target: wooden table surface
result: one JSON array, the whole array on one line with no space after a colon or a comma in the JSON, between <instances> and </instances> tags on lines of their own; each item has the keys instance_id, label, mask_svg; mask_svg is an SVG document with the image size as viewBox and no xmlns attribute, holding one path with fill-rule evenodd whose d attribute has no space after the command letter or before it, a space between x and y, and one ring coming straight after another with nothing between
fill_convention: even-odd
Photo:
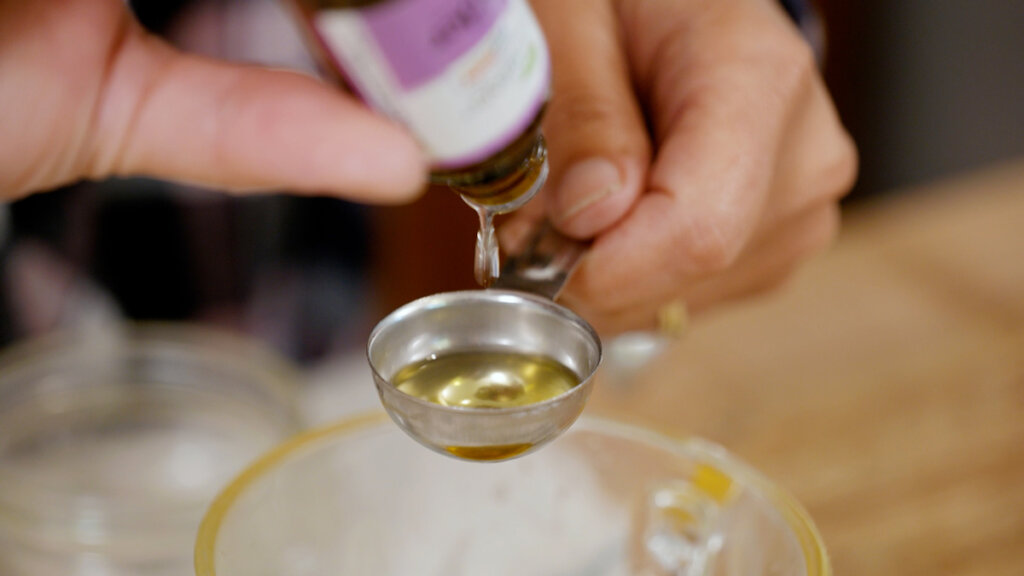
<instances>
[{"instance_id":1,"label":"wooden table surface","mask_svg":"<svg viewBox=\"0 0 1024 576\"><path fill-rule=\"evenodd\" d=\"M1024 575L1024 160L910 190L846 211L844 229L837 244L777 292L695 320L687 334L627 385L599 381L588 410L627 418L674 433L702 436L723 445L785 487L806 506L824 536L837 575Z\"/></svg>"}]
</instances>

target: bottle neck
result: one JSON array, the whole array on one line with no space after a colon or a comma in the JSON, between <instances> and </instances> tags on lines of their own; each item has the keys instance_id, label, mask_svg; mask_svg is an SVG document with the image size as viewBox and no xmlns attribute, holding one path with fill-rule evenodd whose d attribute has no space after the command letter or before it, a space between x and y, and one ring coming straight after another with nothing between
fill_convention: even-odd
<instances>
[{"instance_id":1,"label":"bottle neck","mask_svg":"<svg viewBox=\"0 0 1024 576\"><path fill-rule=\"evenodd\" d=\"M543 186L547 180L549 168L544 137L537 130L533 144L527 154L505 170L495 173L493 178L466 185L455 183L448 183L466 202L475 207L487 208L494 213L506 213L517 209L530 200Z\"/></svg>"}]
</instances>

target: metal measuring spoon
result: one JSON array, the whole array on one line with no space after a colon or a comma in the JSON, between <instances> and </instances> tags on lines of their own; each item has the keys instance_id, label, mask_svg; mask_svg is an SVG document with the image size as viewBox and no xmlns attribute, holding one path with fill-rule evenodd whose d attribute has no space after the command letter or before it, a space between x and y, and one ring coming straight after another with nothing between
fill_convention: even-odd
<instances>
[{"instance_id":1,"label":"metal measuring spoon","mask_svg":"<svg viewBox=\"0 0 1024 576\"><path fill-rule=\"evenodd\" d=\"M601 343L595 330L584 319L553 301L585 250L585 245L560 235L546 223L538 229L522 253L509 259L493 288L435 294L404 305L383 319L373 330L368 341L368 359L383 406L395 422L415 440L442 454L476 460L503 460L531 452L564 432L579 416L592 388L593 377L602 357ZM443 405L398 390L392 380L398 371L415 362L445 354L465 351L495 351L543 355L558 362L578 376L579 384L554 398L518 406L492 408Z\"/></svg>"}]
</instances>

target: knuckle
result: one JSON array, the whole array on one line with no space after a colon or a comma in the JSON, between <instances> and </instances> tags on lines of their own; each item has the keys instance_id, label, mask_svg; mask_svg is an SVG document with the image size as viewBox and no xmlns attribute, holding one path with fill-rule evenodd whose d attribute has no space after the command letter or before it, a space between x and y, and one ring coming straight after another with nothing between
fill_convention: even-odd
<instances>
[{"instance_id":1,"label":"knuckle","mask_svg":"<svg viewBox=\"0 0 1024 576\"><path fill-rule=\"evenodd\" d=\"M841 130L837 145L833 147L832 153L825 163L823 178L823 185L829 193L829 197L837 199L847 194L852 188L856 180L859 168L859 157L857 149L851 137Z\"/></svg>"},{"instance_id":2,"label":"knuckle","mask_svg":"<svg viewBox=\"0 0 1024 576\"><path fill-rule=\"evenodd\" d=\"M644 120L634 101L615 95L597 93L584 87L579 87L557 91L553 94L545 115L544 129L550 136L548 146L554 165L574 157L590 154L620 154L648 161L651 154L651 145L644 126Z\"/></svg>"},{"instance_id":3,"label":"knuckle","mask_svg":"<svg viewBox=\"0 0 1024 576\"><path fill-rule=\"evenodd\" d=\"M797 76L802 83L809 80L819 74L818 64L816 55L810 44L802 38L795 38L787 43L789 58Z\"/></svg>"},{"instance_id":4,"label":"knuckle","mask_svg":"<svg viewBox=\"0 0 1024 576\"><path fill-rule=\"evenodd\" d=\"M782 58L789 73L787 77L794 86L807 86L818 74L818 67L815 54L810 44L802 38L790 34L785 41L780 42L780 47L782 51Z\"/></svg>"},{"instance_id":5,"label":"knuckle","mask_svg":"<svg viewBox=\"0 0 1024 576\"><path fill-rule=\"evenodd\" d=\"M735 218L724 212L720 212L689 220L685 225L679 227L673 240L680 250L680 275L684 277L714 275L729 269L737 260L744 245L744 239L738 228Z\"/></svg>"},{"instance_id":6,"label":"knuckle","mask_svg":"<svg viewBox=\"0 0 1024 576\"><path fill-rule=\"evenodd\" d=\"M837 127L827 143L818 147L817 159L807 167L807 181L808 191L813 197L828 201L837 201L850 192L854 185L857 177L859 166L859 159L857 150L852 140L841 127Z\"/></svg>"},{"instance_id":7,"label":"knuckle","mask_svg":"<svg viewBox=\"0 0 1024 576\"><path fill-rule=\"evenodd\" d=\"M552 95L548 113L547 123L566 128L566 134L582 128L603 127L615 124L617 118L620 113L619 108L613 101L583 90L574 90L568 89Z\"/></svg>"},{"instance_id":8,"label":"knuckle","mask_svg":"<svg viewBox=\"0 0 1024 576\"><path fill-rule=\"evenodd\" d=\"M816 58L813 50L809 44L800 37L786 30L785 34L776 34L764 45L772 47L760 57L764 58L772 77L772 82L781 100L794 102L794 96L809 93L814 86L815 80L819 73Z\"/></svg>"},{"instance_id":9,"label":"knuckle","mask_svg":"<svg viewBox=\"0 0 1024 576\"><path fill-rule=\"evenodd\" d=\"M814 96L817 71L812 63L808 63L802 59L781 64L777 74L780 97L783 101L783 109L789 114L800 114L809 101Z\"/></svg>"}]
</instances>

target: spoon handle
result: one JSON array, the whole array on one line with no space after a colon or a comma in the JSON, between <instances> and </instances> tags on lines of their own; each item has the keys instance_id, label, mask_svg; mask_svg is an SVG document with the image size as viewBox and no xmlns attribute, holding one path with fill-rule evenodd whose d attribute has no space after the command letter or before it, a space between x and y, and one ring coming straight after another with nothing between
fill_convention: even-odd
<instances>
[{"instance_id":1,"label":"spoon handle","mask_svg":"<svg viewBox=\"0 0 1024 576\"><path fill-rule=\"evenodd\" d=\"M569 238L558 232L546 219L540 223L531 235L523 250L518 254L510 256L503 267L500 275L492 287L529 292L555 300L590 243Z\"/></svg>"}]
</instances>

